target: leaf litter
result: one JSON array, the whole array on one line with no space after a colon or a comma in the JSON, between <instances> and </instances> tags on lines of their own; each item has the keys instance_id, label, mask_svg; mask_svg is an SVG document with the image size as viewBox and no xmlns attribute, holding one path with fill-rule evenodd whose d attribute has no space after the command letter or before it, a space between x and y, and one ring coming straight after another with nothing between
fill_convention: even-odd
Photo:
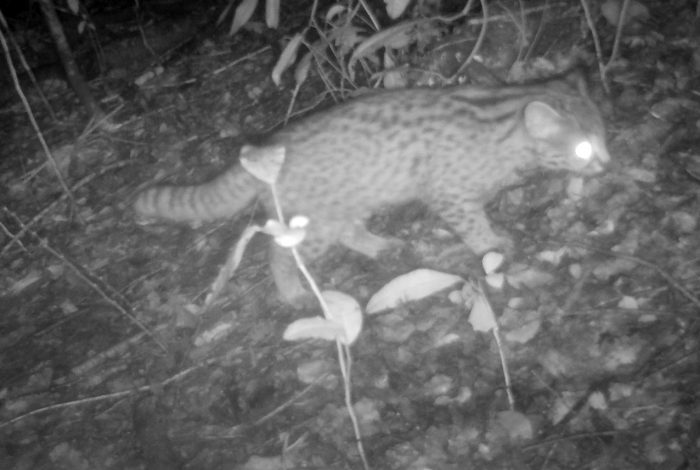
<instances>
[{"instance_id":1,"label":"leaf litter","mask_svg":"<svg viewBox=\"0 0 700 470\"><path fill-rule=\"evenodd\" d=\"M461 260L387 295L376 313L352 324L357 338L352 347L353 408L373 468L505 468L515 462L523 468L698 468L700 432L697 428L699 373L700 247L696 221L700 211L693 165L699 144L694 127L674 130L673 146L663 146L668 128L643 111L664 101L653 88L671 85L677 94L689 94L682 81L684 67L697 74L696 63L670 65L664 57L683 59L682 43L696 40L657 2L645 2L650 14L674 41L663 43L642 29L628 33L626 66L646 92L610 74L628 110L643 118L614 120L609 137L621 166L592 183L579 182L559 192L541 180L524 187L520 203L512 204L502 226L521 236L516 261L485 269L465 269ZM169 87L151 89L154 114L141 113L134 104L127 112L136 123L121 130L136 145L128 150L130 166L114 160L126 156L119 142L102 136L84 144L90 159L63 162L72 182L85 181L76 189L86 225L72 224L65 200L54 201L56 182L40 171L26 179L25 169L39 167L37 159L24 150L3 161L2 183L9 190L1 218L4 231L0 284L2 367L0 432L6 445L0 452L1 468L288 468L296 466L360 468L334 348L322 341L284 342L282 332L300 316L274 302L262 244L253 238L236 271L203 314L200 309L221 264L248 222L234 221L198 232L184 227L139 228L119 215L135 185L157 170L147 163L149 147L182 140L183 125L206 141L219 120L234 122L239 112L217 108L233 83L240 85L242 103L253 96L276 60L271 54L251 55L244 73L214 74L205 87L181 91L191 105L185 108ZM329 287L357 299L352 316L385 286L415 271L395 252L376 266L336 250L318 271ZM230 139L167 155L157 166L172 171L222 159L231 149ZM437 250L425 256L426 266L447 243L442 228L422 220L398 228L405 241L426 237ZM697 121L693 108L666 107L665 123ZM32 135L15 131L7 147L21 149ZM467 283L485 280L482 298L464 290ZM262 121L259 101L240 112ZM499 351L510 370L510 388L504 382ZM495 327L502 333L500 346L491 333ZM476 303L479 321L469 322ZM449 278L470 282L452 287ZM56 149L73 144L57 139ZM212 70L223 65L210 56ZM45 206L48 216L34 219ZM182 110L174 120L172 106Z\"/></svg>"}]
</instances>

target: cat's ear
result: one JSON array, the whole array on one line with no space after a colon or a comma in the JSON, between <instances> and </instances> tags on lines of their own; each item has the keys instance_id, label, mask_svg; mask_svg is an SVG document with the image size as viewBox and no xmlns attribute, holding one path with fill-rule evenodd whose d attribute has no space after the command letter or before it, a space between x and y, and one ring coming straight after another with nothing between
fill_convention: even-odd
<instances>
[{"instance_id":1,"label":"cat's ear","mask_svg":"<svg viewBox=\"0 0 700 470\"><path fill-rule=\"evenodd\" d=\"M560 136L565 129L565 125L564 118L554 109L547 103L540 101L532 101L525 106L523 115L524 125L529 135L537 139L551 139Z\"/></svg>"}]
</instances>

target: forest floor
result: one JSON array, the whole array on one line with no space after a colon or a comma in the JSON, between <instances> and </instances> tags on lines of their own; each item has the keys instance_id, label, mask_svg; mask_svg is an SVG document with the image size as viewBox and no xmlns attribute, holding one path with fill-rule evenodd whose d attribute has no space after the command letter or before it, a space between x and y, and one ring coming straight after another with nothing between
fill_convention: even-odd
<instances>
[{"instance_id":1,"label":"forest floor","mask_svg":"<svg viewBox=\"0 0 700 470\"><path fill-rule=\"evenodd\" d=\"M324 88L316 75L293 100L291 77L278 88L269 77L280 52L251 29L230 37L219 31L203 34L208 17L149 32L170 44L190 35L190 45L150 80L135 85L139 40L119 39L113 49L123 51L109 74L89 82L110 116L112 129L85 128L87 118L64 83L48 93L54 118L34 92L27 91L41 130L71 193L62 189L17 96L4 101L0 130L0 405L0 469L346 469L363 467L348 411L335 343L321 340L284 341L285 328L300 317L320 315L320 309L297 310L278 302L266 259L266 239L260 235L247 248L241 265L213 303L204 308L205 298L233 246L250 223L264 221L259 210L203 228L167 223L137 224L130 209L135 193L157 181L188 183L204 181L234 162L246 135L263 133L283 124L291 102L296 116L317 105ZM571 197L571 182L563 175L542 175L503 194L489 209L495 225L516 239L515 255L501 268L507 286L483 289L496 317L498 341L490 328L476 328L461 285L364 317L361 331L350 349L352 400L369 467L383 469L700 469L700 132L700 23L689 1L657 1L624 33L615 67L609 68L607 95L594 66L591 83L606 119L612 164L606 172L583 182L585 197ZM334 247L313 271L322 288L345 291L363 306L382 286L417 268L430 267L457 274L472 284L488 285L479 264L461 246L435 214L413 207L377 215L370 228L403 239L410 247L376 262ZM596 24L608 55L616 30L599 15ZM590 36L570 27L567 46L593 49ZM482 44L494 54L504 54L503 29ZM587 25L578 2L568 2L577 25ZM432 271L418 283L439 282ZM475 36L469 31L452 31L450 37Z\"/></svg>"}]
</instances>

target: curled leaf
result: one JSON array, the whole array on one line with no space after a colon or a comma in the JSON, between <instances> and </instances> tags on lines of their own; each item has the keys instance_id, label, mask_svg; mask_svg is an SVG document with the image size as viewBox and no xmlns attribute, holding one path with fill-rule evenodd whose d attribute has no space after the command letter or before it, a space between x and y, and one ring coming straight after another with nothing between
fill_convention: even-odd
<instances>
[{"instance_id":1,"label":"curled leaf","mask_svg":"<svg viewBox=\"0 0 700 470\"><path fill-rule=\"evenodd\" d=\"M302 242L306 234L306 225L300 222L305 219L308 223L308 219L298 216L297 215L298 219L295 223L296 226L288 226L276 220L268 220L262 230L265 233L273 237L275 241L278 245L286 248L290 248L296 246Z\"/></svg>"},{"instance_id":2,"label":"curled leaf","mask_svg":"<svg viewBox=\"0 0 700 470\"><path fill-rule=\"evenodd\" d=\"M329 8L325 16L325 21L330 24L336 17L340 15L347 10L347 7L339 4L335 4Z\"/></svg>"},{"instance_id":3,"label":"curled leaf","mask_svg":"<svg viewBox=\"0 0 700 470\"><path fill-rule=\"evenodd\" d=\"M258 146L244 145L240 151L240 162L244 169L260 180L271 185L275 183L285 159L286 151L285 146Z\"/></svg>"},{"instance_id":4,"label":"curled leaf","mask_svg":"<svg viewBox=\"0 0 700 470\"><path fill-rule=\"evenodd\" d=\"M381 31L371 36L358 45L358 46L353 52L348 64L348 68L352 68L356 61L373 53L378 49L382 47L397 49L403 48L411 43L415 39L413 34L417 23L413 21L401 23Z\"/></svg>"},{"instance_id":5,"label":"curled leaf","mask_svg":"<svg viewBox=\"0 0 700 470\"><path fill-rule=\"evenodd\" d=\"M232 36L238 32L248 21L251 17L257 6L258 0L243 0L239 6L236 9L229 33L230 36Z\"/></svg>"},{"instance_id":6,"label":"curled leaf","mask_svg":"<svg viewBox=\"0 0 700 470\"><path fill-rule=\"evenodd\" d=\"M343 344L350 344L354 342L359 335L362 328L363 318L361 308L356 299L342 292L331 290L321 292L328 307L328 311L329 319L342 326L345 334L343 339L338 338Z\"/></svg>"},{"instance_id":7,"label":"curled leaf","mask_svg":"<svg viewBox=\"0 0 700 470\"><path fill-rule=\"evenodd\" d=\"M311 63L312 56L312 52L307 52L302 58L297 65L294 72L295 81L297 87L301 85L307 78Z\"/></svg>"},{"instance_id":8,"label":"curled leaf","mask_svg":"<svg viewBox=\"0 0 700 470\"><path fill-rule=\"evenodd\" d=\"M246 228L242 234L234 247L229 253L226 262L215 279L210 288L210 293L206 296L204 305L207 309L211 304L219 295L223 290L235 271L239 266L246 248L254 235L262 230L259 226L253 225Z\"/></svg>"},{"instance_id":9,"label":"curled leaf","mask_svg":"<svg viewBox=\"0 0 700 470\"><path fill-rule=\"evenodd\" d=\"M299 47L303 38L302 34L298 33L286 45L272 71L272 81L278 86L280 85L282 73L294 63L296 59Z\"/></svg>"},{"instance_id":10,"label":"curled leaf","mask_svg":"<svg viewBox=\"0 0 700 470\"><path fill-rule=\"evenodd\" d=\"M303 229L307 227L309 223L309 221L308 217L297 215L298 216L294 216L290 219L289 226L290 228L295 229Z\"/></svg>"}]
</instances>

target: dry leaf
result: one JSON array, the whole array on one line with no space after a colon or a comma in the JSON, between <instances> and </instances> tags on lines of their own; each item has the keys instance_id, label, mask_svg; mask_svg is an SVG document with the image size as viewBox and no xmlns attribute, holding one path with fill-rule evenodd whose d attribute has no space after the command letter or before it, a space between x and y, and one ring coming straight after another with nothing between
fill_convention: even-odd
<instances>
[{"instance_id":1,"label":"dry leaf","mask_svg":"<svg viewBox=\"0 0 700 470\"><path fill-rule=\"evenodd\" d=\"M283 334L283 339L290 341L295 341L307 339L322 339L331 341L344 339L345 333L343 326L334 321L329 320L319 316L315 317L308 317L299 319L288 325Z\"/></svg>"},{"instance_id":2,"label":"dry leaf","mask_svg":"<svg viewBox=\"0 0 700 470\"><path fill-rule=\"evenodd\" d=\"M391 309L402 303L421 299L443 290L465 280L460 277L460 276L428 269L418 269L403 275L399 276L392 280L380 289L377 293L373 295L368 304L366 310L368 314L373 314L383 310Z\"/></svg>"},{"instance_id":3,"label":"dry leaf","mask_svg":"<svg viewBox=\"0 0 700 470\"><path fill-rule=\"evenodd\" d=\"M520 441L532 439L534 434L533 425L528 417L520 413L513 411L502 411L497 414L497 421L504 430L506 430L511 441Z\"/></svg>"}]
</instances>

